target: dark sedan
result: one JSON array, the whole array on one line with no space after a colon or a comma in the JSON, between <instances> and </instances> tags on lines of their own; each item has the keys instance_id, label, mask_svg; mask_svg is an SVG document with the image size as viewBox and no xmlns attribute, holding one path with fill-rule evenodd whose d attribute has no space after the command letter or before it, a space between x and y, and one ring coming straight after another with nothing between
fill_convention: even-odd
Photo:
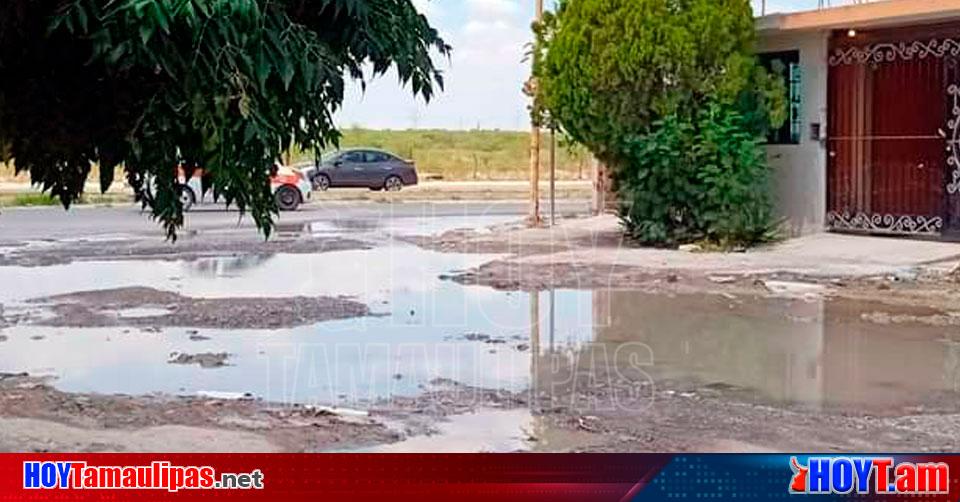
<instances>
[{"instance_id":1,"label":"dark sedan","mask_svg":"<svg viewBox=\"0 0 960 502\"><path fill-rule=\"evenodd\" d=\"M301 171L310 179L314 189L322 191L332 187L368 188L374 190L400 191L404 186L416 185L419 181L415 166L411 161L404 160L388 152L367 148L342 150L325 155L317 166L308 168Z\"/></svg>"}]
</instances>

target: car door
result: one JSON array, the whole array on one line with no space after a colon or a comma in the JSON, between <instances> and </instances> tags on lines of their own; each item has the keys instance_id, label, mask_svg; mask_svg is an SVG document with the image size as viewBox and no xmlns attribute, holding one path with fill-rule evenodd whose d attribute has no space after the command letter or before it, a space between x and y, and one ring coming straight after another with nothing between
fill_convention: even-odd
<instances>
[{"instance_id":1,"label":"car door","mask_svg":"<svg viewBox=\"0 0 960 502\"><path fill-rule=\"evenodd\" d=\"M389 163L389 157L382 152L372 151L364 151L365 162L363 170L363 185L372 188L381 188L390 168Z\"/></svg>"},{"instance_id":2,"label":"car door","mask_svg":"<svg viewBox=\"0 0 960 502\"><path fill-rule=\"evenodd\" d=\"M363 176L365 161L364 152L360 151L347 151L342 154L337 161L334 162L334 167L330 170L331 174L331 185L339 187L352 187L363 186Z\"/></svg>"}]
</instances>

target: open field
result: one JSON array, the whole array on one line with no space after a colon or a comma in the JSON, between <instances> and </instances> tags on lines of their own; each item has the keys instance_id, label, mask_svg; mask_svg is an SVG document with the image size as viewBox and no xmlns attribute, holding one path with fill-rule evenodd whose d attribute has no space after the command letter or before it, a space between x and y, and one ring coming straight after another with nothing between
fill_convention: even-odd
<instances>
[{"instance_id":1,"label":"open field","mask_svg":"<svg viewBox=\"0 0 960 502\"><path fill-rule=\"evenodd\" d=\"M448 130L375 130L352 128L344 130L340 148L357 147L371 147L384 149L416 162L422 177L452 181L489 180L523 180L528 178L528 133L523 131L477 130L462 131ZM571 149L561 144L559 137L556 152L557 178L565 180L590 179L590 156L581 148ZM546 179L549 167L549 136L544 132L541 157L542 175ZM294 152L293 161L308 160L313 156L311 152Z\"/></svg>"},{"instance_id":2,"label":"open field","mask_svg":"<svg viewBox=\"0 0 960 502\"><path fill-rule=\"evenodd\" d=\"M343 130L341 148L364 146L381 148L415 161L422 176L453 181L480 180L511 180L528 179L528 133L519 131L479 130L462 131L440 130L373 130L353 128ZM589 179L590 173L589 157L582 149L572 150L559 144L558 137L557 156L557 179ZM549 135L543 134L541 161L543 177L549 172ZM297 160L310 159L311 153L301 153L293 155Z\"/></svg>"},{"instance_id":3,"label":"open field","mask_svg":"<svg viewBox=\"0 0 960 502\"><path fill-rule=\"evenodd\" d=\"M343 130L342 147L366 146L385 149L416 162L422 178L450 181L526 180L528 176L528 133L519 131L478 130L464 131L436 130L375 130L352 128ZM557 159L557 178L563 180L590 179L590 158L581 150L572 151L558 143L556 151ZM549 166L549 136L544 133L541 159L543 178L547 177ZM28 181L27 177L22 175L14 179L12 166L0 165L0 181ZM306 160L312 158L312 152L293 152L292 161ZM96 180L97 170L95 165L90 178Z\"/></svg>"}]
</instances>

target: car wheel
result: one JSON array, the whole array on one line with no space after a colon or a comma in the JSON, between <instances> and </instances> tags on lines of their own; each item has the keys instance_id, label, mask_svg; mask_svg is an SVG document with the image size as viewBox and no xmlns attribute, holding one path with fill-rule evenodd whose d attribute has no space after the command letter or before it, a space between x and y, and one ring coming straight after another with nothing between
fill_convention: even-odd
<instances>
[{"instance_id":1,"label":"car wheel","mask_svg":"<svg viewBox=\"0 0 960 502\"><path fill-rule=\"evenodd\" d=\"M402 190L403 185L402 180L397 176L389 176L384 183L384 190L394 192Z\"/></svg>"},{"instance_id":2,"label":"car wheel","mask_svg":"<svg viewBox=\"0 0 960 502\"><path fill-rule=\"evenodd\" d=\"M315 190L323 191L327 191L330 187L331 183L330 178L324 174L319 174L314 180L313 184Z\"/></svg>"},{"instance_id":3,"label":"car wheel","mask_svg":"<svg viewBox=\"0 0 960 502\"><path fill-rule=\"evenodd\" d=\"M196 202L196 197L192 189L185 185L179 185L179 199L181 203L183 212L189 211Z\"/></svg>"},{"instance_id":4,"label":"car wheel","mask_svg":"<svg viewBox=\"0 0 960 502\"><path fill-rule=\"evenodd\" d=\"M292 187L288 186L282 186L275 192L275 199L279 209L285 211L292 211L297 209L301 203L301 199L299 191Z\"/></svg>"}]
</instances>

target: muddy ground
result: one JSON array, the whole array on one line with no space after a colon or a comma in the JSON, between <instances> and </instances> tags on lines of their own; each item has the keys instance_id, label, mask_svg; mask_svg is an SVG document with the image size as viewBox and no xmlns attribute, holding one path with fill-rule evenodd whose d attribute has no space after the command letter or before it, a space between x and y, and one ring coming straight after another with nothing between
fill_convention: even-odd
<instances>
[{"instance_id":1,"label":"muddy ground","mask_svg":"<svg viewBox=\"0 0 960 502\"><path fill-rule=\"evenodd\" d=\"M372 313L366 304L344 297L231 298L193 298L171 292L142 287L130 287L113 289L79 292L31 300L49 315L36 315L30 323L42 326L76 327L132 326L156 329L163 327L181 327L235 329L275 329L295 327L325 321L367 316Z\"/></svg>"},{"instance_id":2,"label":"muddy ground","mask_svg":"<svg viewBox=\"0 0 960 502\"><path fill-rule=\"evenodd\" d=\"M567 263L547 264L518 263L507 260L494 260L474 269L447 275L442 278L466 285L479 285L501 290L541 291L551 289L602 289L641 290L652 293L694 294L698 293L772 296L783 296L784 292L769 285L780 283L792 283L799 286L816 285L819 289L800 293L885 303L891 305L926 307L941 309L947 312L960 310L960 279L942 274L919 274L907 280L888 275L853 277L808 276L786 273L735 274L682 270L666 270L616 265Z\"/></svg>"},{"instance_id":3,"label":"muddy ground","mask_svg":"<svg viewBox=\"0 0 960 502\"><path fill-rule=\"evenodd\" d=\"M48 380L21 374L0 374L0 451L338 451L369 447L437 431L437 425L452 416L482 410L528 410L537 426L524 438L528 449L542 451L948 451L960 449L960 406L951 395L934 395L919 405L878 415L847 409L809 408L758 401L751 391L727 386L696 384L609 375L597 367L557 387L544 388L541 381L525 392L473 388L448 381L436 381L419 396L351 404L363 413L307 405L263 402L254 398L155 395L137 396L68 393L55 389ZM960 286L949 276L923 273L864 277L803 276L789 273L737 274L586 264L519 264L503 258L445 279L507 290L538 290L552 288L637 289L649 292L737 295L830 295L890 305L864 317L877 324L956 326L960 323ZM372 315L368 306L344 297L246 298L202 299L146 288L123 288L46 297L34 301L43 315L0 315L0 326L28 323L50 326L104 326L278 329L329 320ZM290 236L268 241L226 236L185 237L175 245L138 240L92 241L7 248L0 256L0 265L38 266L90 259L193 259L234 254L307 253L371 247L367 242L349 239ZM460 231L405 240L433 250L530 256L583 246L616 246L615 240L552 243L515 241ZM230 363L229 353L171 354L169 362L211 368ZM522 352L522 341L497 335L473 335L476 343L509 343ZM783 291L780 283L803 283L817 288ZM161 309L157 312L122 315L132 309Z\"/></svg>"},{"instance_id":4,"label":"muddy ground","mask_svg":"<svg viewBox=\"0 0 960 502\"><path fill-rule=\"evenodd\" d=\"M275 406L251 399L213 399L201 397L133 396L64 393L53 388L45 380L23 375L7 375L0 377L0 450L11 451L311 451L395 440L399 434L372 420L342 419L336 415L312 412L306 408Z\"/></svg>"},{"instance_id":5,"label":"muddy ground","mask_svg":"<svg viewBox=\"0 0 960 502\"><path fill-rule=\"evenodd\" d=\"M196 365L202 368L217 368L229 365L229 361L230 354L226 352L211 353L211 352L193 354L181 352L175 352L170 354L169 364L192 365Z\"/></svg>"},{"instance_id":6,"label":"muddy ground","mask_svg":"<svg viewBox=\"0 0 960 502\"><path fill-rule=\"evenodd\" d=\"M523 451L861 451L953 451L960 447L960 410L950 398L915 409L916 413L887 416L775 407L752 401L748 390L720 386L673 386L667 382L657 382L657 388L626 380L617 381L598 374L584 375L581 384L561 389L515 393L501 390L479 389L440 380L418 397L398 397L365 405L366 411L262 402L251 398L223 399L204 397L133 396L63 393L41 379L9 374L0 377L0 450L11 451L346 451L401 441L407 437L434 433L437 426L455 415L485 410L528 409L535 425L525 432Z\"/></svg>"},{"instance_id":7,"label":"muddy ground","mask_svg":"<svg viewBox=\"0 0 960 502\"><path fill-rule=\"evenodd\" d=\"M70 241L53 241L6 247L0 250L0 266L46 266L64 264L76 261L105 260L179 260L190 261L208 257L237 256L268 256L279 252L295 254L311 254L336 251L369 249L373 246L365 241L339 237L300 236L296 233L288 234L278 231L269 240L252 233L228 233L210 232L200 233L195 231L183 233L175 242L163 240L154 235L151 239L118 238L114 239L81 239Z\"/></svg>"},{"instance_id":8,"label":"muddy ground","mask_svg":"<svg viewBox=\"0 0 960 502\"><path fill-rule=\"evenodd\" d=\"M139 396L66 393L53 388L48 380L23 374L0 374L0 451L213 451L236 452L261 451L292 451L301 452L355 449L398 441L407 436L431 433L436 421L457 413L466 413L483 408L509 409L524 405L524 397L503 391L471 388L439 379L417 397L384 400L366 404L362 410L301 404L268 403L249 396L203 396L189 397L161 395Z\"/></svg>"},{"instance_id":9,"label":"muddy ground","mask_svg":"<svg viewBox=\"0 0 960 502\"><path fill-rule=\"evenodd\" d=\"M446 232L438 235L414 237L407 240L424 248L443 252L505 254L504 258L493 260L475 268L446 275L441 278L465 285L478 285L506 291L541 291L551 289L604 289L641 290L652 293L689 294L695 293L773 296L810 294L884 303L895 306L931 307L946 313L960 311L960 265L950 273L938 268L904 270L889 274L861 275L800 274L788 271L766 271L753 273L698 270L666 267L661 264L649 267L602 263L551 261L548 255L570 250L611 249L637 247L621 235L601 232L593 235L581 235L549 242L516 236L517 225L505 225L487 231L459 230ZM798 293L771 286L779 283L819 286L817 291L806 289ZM546 258L541 261L518 261L514 258L541 255Z\"/></svg>"}]
</instances>

